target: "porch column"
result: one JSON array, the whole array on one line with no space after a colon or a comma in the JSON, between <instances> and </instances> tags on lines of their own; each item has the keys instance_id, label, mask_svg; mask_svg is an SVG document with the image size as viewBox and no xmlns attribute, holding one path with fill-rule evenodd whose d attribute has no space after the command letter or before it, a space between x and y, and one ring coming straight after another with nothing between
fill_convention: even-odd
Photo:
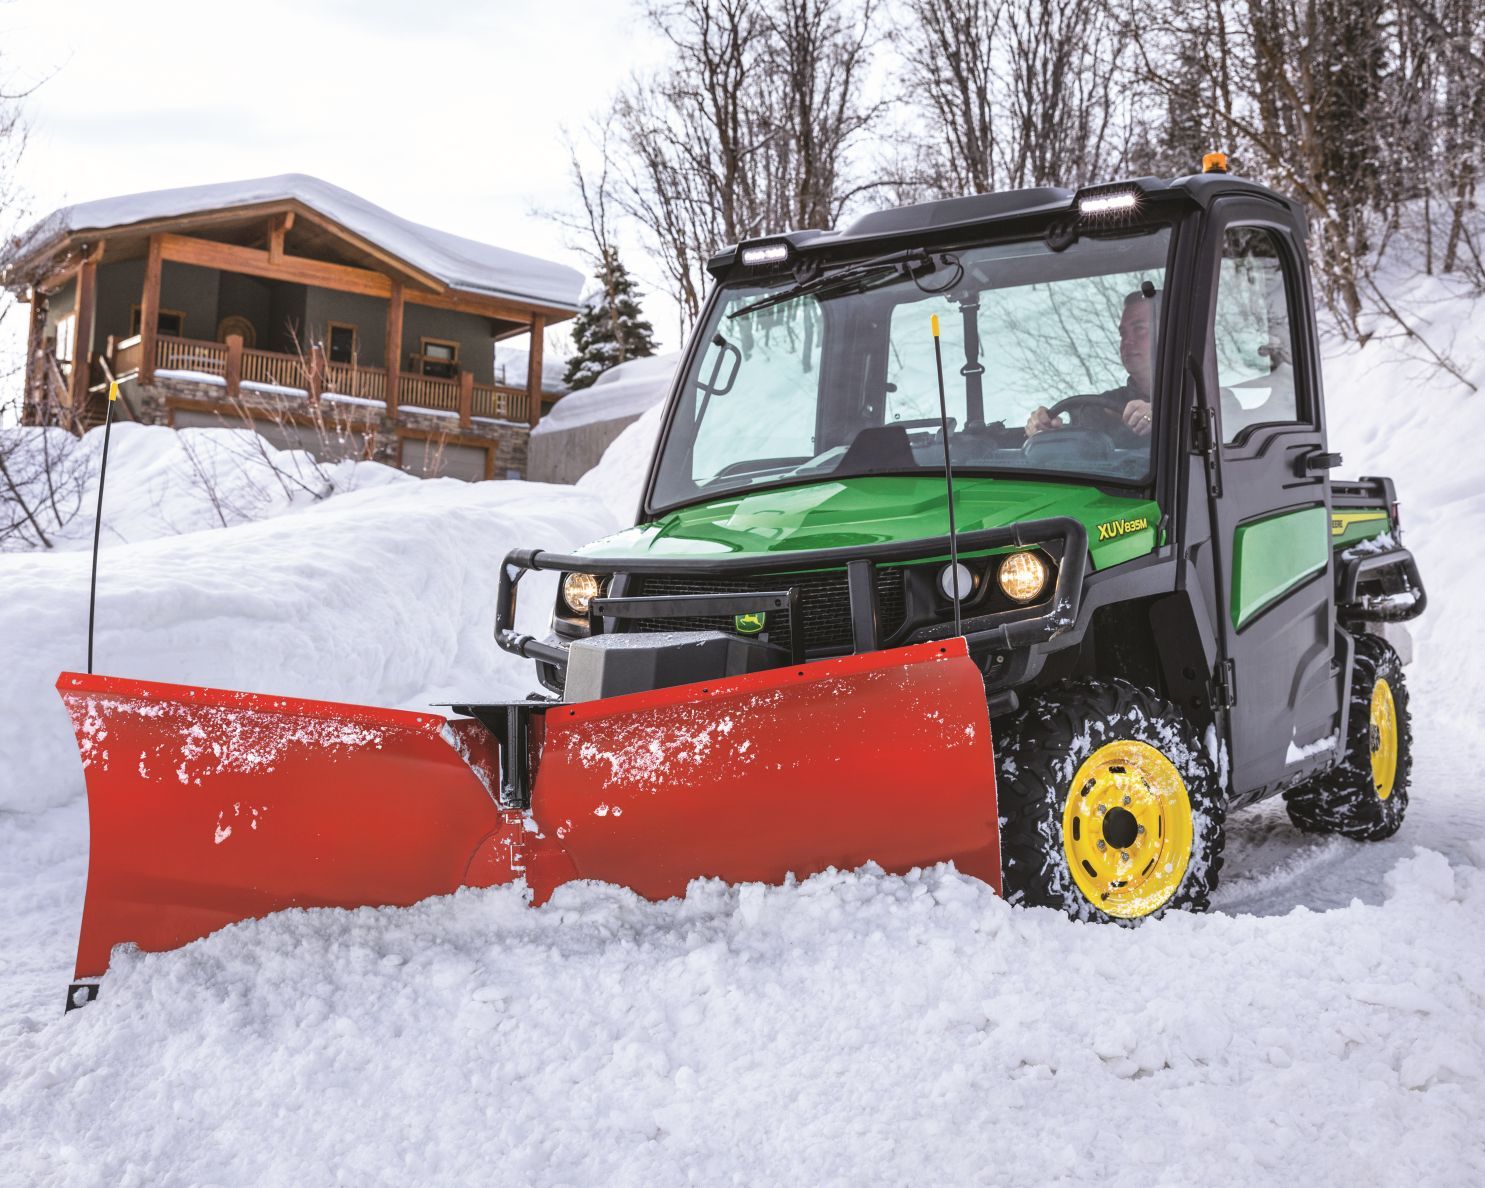
<instances>
[{"instance_id":1,"label":"porch column","mask_svg":"<svg viewBox=\"0 0 1485 1188\"><path fill-rule=\"evenodd\" d=\"M138 380L141 385L152 383L154 378L162 264L161 240L157 234L149 238L147 259L141 296L140 353Z\"/></svg>"},{"instance_id":2,"label":"porch column","mask_svg":"<svg viewBox=\"0 0 1485 1188\"><path fill-rule=\"evenodd\" d=\"M226 338L227 353L224 370L226 397L227 401L237 401L240 391L244 338L238 334L228 334Z\"/></svg>"},{"instance_id":3,"label":"porch column","mask_svg":"<svg viewBox=\"0 0 1485 1188\"><path fill-rule=\"evenodd\" d=\"M459 375L458 413L460 428L468 428L472 423L472 399L474 376L472 371L465 369Z\"/></svg>"},{"instance_id":4,"label":"porch column","mask_svg":"<svg viewBox=\"0 0 1485 1188\"><path fill-rule=\"evenodd\" d=\"M308 396L311 404L317 406L325 389L326 360L322 344L316 342L311 345L310 355Z\"/></svg>"},{"instance_id":5,"label":"porch column","mask_svg":"<svg viewBox=\"0 0 1485 1188\"><path fill-rule=\"evenodd\" d=\"M386 326L386 342L384 351L386 378L385 404L387 416L395 420L398 416L400 373L400 363L403 333L404 296L403 285L398 281L393 281L389 301Z\"/></svg>"},{"instance_id":6,"label":"porch column","mask_svg":"<svg viewBox=\"0 0 1485 1188\"><path fill-rule=\"evenodd\" d=\"M27 345L23 375L23 390L22 409L23 419L28 406L36 406L44 389L44 361L41 357L45 312L45 299L37 287L31 286L29 291L28 330Z\"/></svg>"},{"instance_id":7,"label":"porch column","mask_svg":"<svg viewBox=\"0 0 1485 1188\"><path fill-rule=\"evenodd\" d=\"M530 326L530 345L528 357L528 368L527 387L529 404L528 411L529 426L536 427L541 417L542 362L545 319L541 314L534 314Z\"/></svg>"},{"instance_id":8,"label":"porch column","mask_svg":"<svg viewBox=\"0 0 1485 1188\"><path fill-rule=\"evenodd\" d=\"M80 419L86 410L91 372L91 346L96 288L96 258L90 253L80 266L77 273L72 371L70 379L70 401L72 414Z\"/></svg>"}]
</instances>

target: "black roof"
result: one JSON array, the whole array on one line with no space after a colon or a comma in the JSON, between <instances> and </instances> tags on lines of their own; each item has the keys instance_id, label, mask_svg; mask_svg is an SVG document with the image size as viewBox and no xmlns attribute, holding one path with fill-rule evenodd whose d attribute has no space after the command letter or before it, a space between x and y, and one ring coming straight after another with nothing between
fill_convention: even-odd
<instances>
[{"instance_id":1,"label":"black roof","mask_svg":"<svg viewBox=\"0 0 1485 1188\"><path fill-rule=\"evenodd\" d=\"M1137 187L1147 200L1174 199L1190 201L1206 209L1217 197L1236 193L1259 196L1283 205L1303 222L1303 212L1297 203L1261 184L1229 174L1212 172L1171 179L1144 177L1091 186L1079 191L1058 187L1038 187L939 200L876 211L861 216L843 228L832 230L806 229L756 237L748 243L786 240L797 250L844 247L885 238L900 238L1008 219L1052 215L1070 211L1079 193ZM728 270L736 260L741 243L716 254L707 264L715 275Z\"/></svg>"}]
</instances>

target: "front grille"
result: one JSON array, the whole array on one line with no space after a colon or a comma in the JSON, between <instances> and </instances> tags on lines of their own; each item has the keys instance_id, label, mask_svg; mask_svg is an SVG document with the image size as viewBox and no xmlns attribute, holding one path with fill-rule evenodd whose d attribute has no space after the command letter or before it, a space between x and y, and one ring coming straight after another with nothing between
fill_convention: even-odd
<instances>
[{"instance_id":1,"label":"front grille","mask_svg":"<svg viewBox=\"0 0 1485 1188\"><path fill-rule=\"evenodd\" d=\"M657 596L782 591L797 586L806 649L849 649L853 642L847 575L843 570L787 574L750 576L736 578L681 574L651 575L635 578L626 596ZM906 616L904 584L900 569L879 567L874 570L880 636L885 640L902 627ZM704 630L734 631L732 616L711 616L699 618L650 618L634 620L632 629L641 632ZM771 643L788 644L787 614L779 615L784 621L776 624L772 613L767 624L767 635Z\"/></svg>"}]
</instances>

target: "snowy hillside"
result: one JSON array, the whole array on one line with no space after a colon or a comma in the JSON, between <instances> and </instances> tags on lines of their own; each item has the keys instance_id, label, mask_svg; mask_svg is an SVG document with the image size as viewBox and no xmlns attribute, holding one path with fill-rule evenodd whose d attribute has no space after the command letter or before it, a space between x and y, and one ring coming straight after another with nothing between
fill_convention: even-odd
<instances>
[{"instance_id":1,"label":"snowy hillside","mask_svg":"<svg viewBox=\"0 0 1485 1188\"><path fill-rule=\"evenodd\" d=\"M467 893L404 910L294 912L233 927L175 954L119 956L98 1005L62 1018L87 852L80 772L52 686L57 669L81 664L86 553L0 555L0 1044L0 1183L815 1184L870 1183L1464 1185L1485 1182L1485 817L1474 777L1485 631L1476 607L1485 501L1473 444L1485 431L1485 398L1379 339L1363 350L1335 342L1325 362L1332 434L1349 474L1390 474L1399 482L1405 534L1431 592L1411 680L1417 752L1411 813L1398 837L1372 847L1296 834L1277 805L1235 817L1213 915L1168 917L1135 930L1077 925L1048 912L1012 910L981 885L942 868L901 880L863 871L776 889L697 884L686 899L652 906L614 888L572 885L536 911L513 888ZM496 561L514 543L566 546L608 531L634 506L659 415L632 424L578 488L389 481L223 530L141 534L104 552L98 650L102 670L406 705L530 687L529 667L495 650L489 634ZM1485 302L1436 304L1425 291L1401 295L1451 339L1473 382L1485 389Z\"/></svg>"}]
</instances>

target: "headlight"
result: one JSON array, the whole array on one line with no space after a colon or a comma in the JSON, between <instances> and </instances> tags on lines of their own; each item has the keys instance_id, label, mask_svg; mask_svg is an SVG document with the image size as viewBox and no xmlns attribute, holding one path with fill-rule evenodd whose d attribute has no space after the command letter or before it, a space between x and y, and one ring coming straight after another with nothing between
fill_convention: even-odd
<instances>
[{"instance_id":1,"label":"headlight","mask_svg":"<svg viewBox=\"0 0 1485 1188\"><path fill-rule=\"evenodd\" d=\"M945 565L941 571L938 580L939 586L945 597L952 601L956 595L962 600L970 597L975 587L975 577L971 570L962 563L955 565Z\"/></svg>"},{"instance_id":2,"label":"headlight","mask_svg":"<svg viewBox=\"0 0 1485 1188\"><path fill-rule=\"evenodd\" d=\"M592 600L602 595L602 583L597 575L582 573L570 573L564 577L561 588L562 598L567 607L577 615L587 615Z\"/></svg>"},{"instance_id":3,"label":"headlight","mask_svg":"<svg viewBox=\"0 0 1485 1188\"><path fill-rule=\"evenodd\" d=\"M997 571L998 582L1003 592L1012 600L1019 603L1029 603L1039 596L1045 587L1048 574L1048 565L1037 552L1016 552L1005 557Z\"/></svg>"}]
</instances>

